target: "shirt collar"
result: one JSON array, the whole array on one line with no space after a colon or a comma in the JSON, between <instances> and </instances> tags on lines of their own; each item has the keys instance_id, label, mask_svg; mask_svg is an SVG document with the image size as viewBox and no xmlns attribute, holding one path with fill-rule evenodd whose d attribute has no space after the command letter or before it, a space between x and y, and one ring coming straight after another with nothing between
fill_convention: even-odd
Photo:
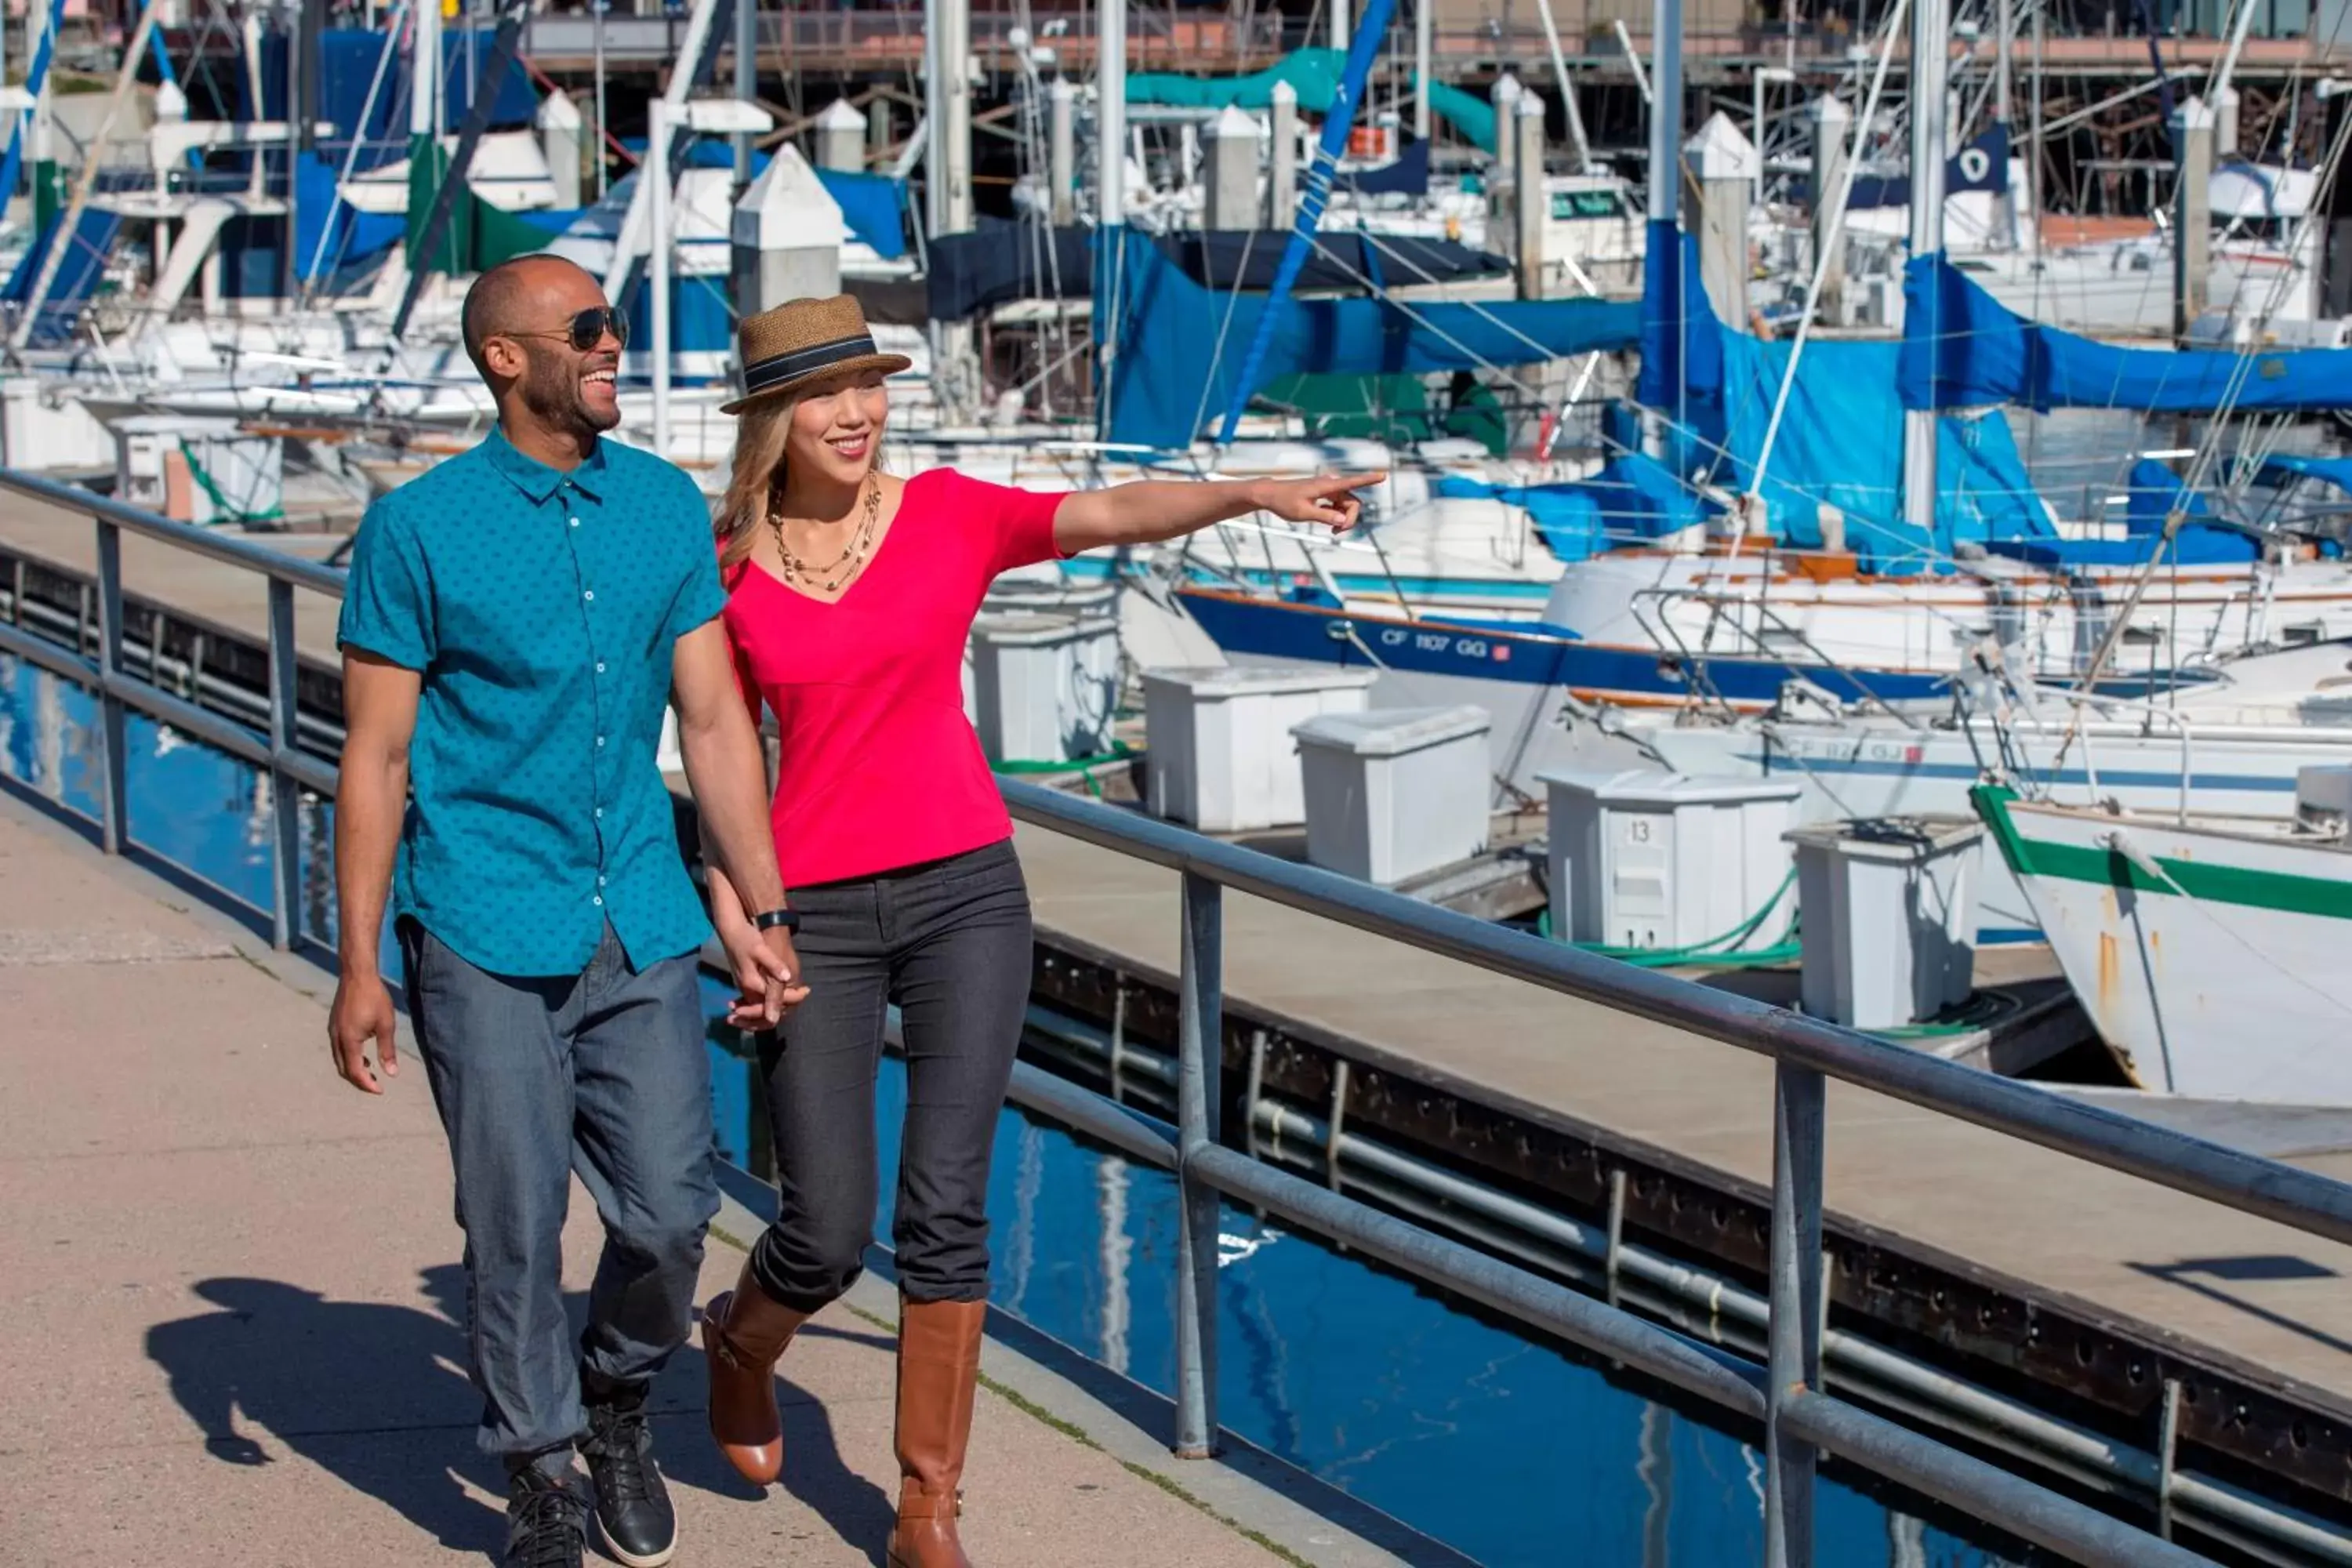
<instances>
[{"instance_id":1,"label":"shirt collar","mask_svg":"<svg viewBox=\"0 0 2352 1568\"><path fill-rule=\"evenodd\" d=\"M598 438L586 459L569 471L556 469L521 452L507 437L501 426L494 426L483 447L491 465L534 503L545 502L568 479L583 492L601 500L607 466L602 437Z\"/></svg>"}]
</instances>

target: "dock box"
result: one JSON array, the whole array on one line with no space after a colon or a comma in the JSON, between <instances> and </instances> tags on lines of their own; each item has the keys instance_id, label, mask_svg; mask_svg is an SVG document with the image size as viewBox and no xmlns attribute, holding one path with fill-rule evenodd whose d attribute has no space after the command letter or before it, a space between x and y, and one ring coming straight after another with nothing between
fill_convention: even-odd
<instances>
[{"instance_id":1,"label":"dock box","mask_svg":"<svg viewBox=\"0 0 2352 1568\"><path fill-rule=\"evenodd\" d=\"M1643 949L1706 948L1723 953L1755 952L1784 941L1795 907L1786 893L1790 855L1781 837L1792 825L1803 782L1797 778L1689 776L1654 769L1607 773L1556 770L1539 774L1548 789L1551 918L1554 935L1564 940Z\"/></svg>"},{"instance_id":2,"label":"dock box","mask_svg":"<svg viewBox=\"0 0 2352 1568\"><path fill-rule=\"evenodd\" d=\"M1152 814L1212 832L1242 832L1303 824L1306 818L1302 772L1291 730L1301 721L1327 713L1362 711L1377 672L1312 665L1167 668L1145 672L1148 802Z\"/></svg>"},{"instance_id":3,"label":"dock box","mask_svg":"<svg viewBox=\"0 0 2352 1568\"><path fill-rule=\"evenodd\" d=\"M112 426L117 444L117 500L180 521L202 525L242 523L278 518L282 504L283 446L278 437L243 433L235 418L141 416L121 420Z\"/></svg>"},{"instance_id":4,"label":"dock box","mask_svg":"<svg viewBox=\"0 0 2352 1568\"><path fill-rule=\"evenodd\" d=\"M1058 763L1101 755L1110 749L1119 684L1118 622L1111 615L1015 611L983 614L975 619L970 643L972 719L990 763Z\"/></svg>"},{"instance_id":5,"label":"dock box","mask_svg":"<svg viewBox=\"0 0 2352 1568\"><path fill-rule=\"evenodd\" d=\"M1795 848L1804 935L1801 1004L1809 1015L1862 1029L1899 1027L1928 1019L1967 1000L1972 990L1978 870L1984 828L1972 818L1905 817L1810 825L1786 835Z\"/></svg>"},{"instance_id":6,"label":"dock box","mask_svg":"<svg viewBox=\"0 0 2352 1568\"><path fill-rule=\"evenodd\" d=\"M1324 714L1295 725L1304 789L1308 859L1315 865L1386 887L1472 857L1485 848L1488 836L1492 786L1486 745L1491 721L1486 710L1471 705Z\"/></svg>"}]
</instances>

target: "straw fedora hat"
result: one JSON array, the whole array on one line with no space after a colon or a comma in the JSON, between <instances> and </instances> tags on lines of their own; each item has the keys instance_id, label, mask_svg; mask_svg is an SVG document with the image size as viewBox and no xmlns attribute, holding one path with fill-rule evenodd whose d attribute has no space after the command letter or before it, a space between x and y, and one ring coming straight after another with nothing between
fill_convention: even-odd
<instances>
[{"instance_id":1,"label":"straw fedora hat","mask_svg":"<svg viewBox=\"0 0 2352 1568\"><path fill-rule=\"evenodd\" d=\"M858 300L846 294L823 299L798 299L740 321L739 352L745 395L721 407L730 416L755 404L789 396L813 380L846 372L879 371L887 375L908 368L912 362L906 356L877 352Z\"/></svg>"}]
</instances>

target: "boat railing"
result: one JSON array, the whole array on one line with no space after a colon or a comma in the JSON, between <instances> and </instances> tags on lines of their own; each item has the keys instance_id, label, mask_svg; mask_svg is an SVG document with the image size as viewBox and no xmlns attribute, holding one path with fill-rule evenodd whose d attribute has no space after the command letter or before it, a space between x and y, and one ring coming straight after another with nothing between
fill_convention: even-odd
<instances>
[{"instance_id":1,"label":"boat railing","mask_svg":"<svg viewBox=\"0 0 2352 1568\"><path fill-rule=\"evenodd\" d=\"M1777 659L1787 658L1787 648L1776 648L1766 639L1768 631L1779 633L1821 668L1843 672L1860 693L1863 707L1877 709L1914 731L1926 728L1919 719L1871 692L1865 677L1819 647L1807 631L1763 599L1725 594L1704 586L1663 584L1637 590L1632 596L1634 617L1660 647L1680 658L1690 679L1707 686L1705 693L1729 712L1729 703L1706 681L1700 666L1712 649L1691 651L1666 609L1676 600L1702 605L1708 614L1707 633L1710 637L1718 626L1750 643L1752 651L1734 656ZM1740 623L1739 611L1753 611L1760 624L1753 630ZM1648 612L1654 606L1660 612L1654 622Z\"/></svg>"},{"instance_id":2,"label":"boat railing","mask_svg":"<svg viewBox=\"0 0 2352 1568\"><path fill-rule=\"evenodd\" d=\"M1203 1458L1216 1449L1220 1204L1231 1198L1714 1404L1764 1430L1764 1559L1770 1568L1799 1568L1813 1560L1815 1466L1830 1454L2062 1555L2105 1568L2161 1568L2209 1562L2169 1540L2173 1510L2192 1488L2163 1445L2155 1532L2038 1484L1823 1390L1827 1083L1832 1079L2310 1234L2352 1246L2351 1185L1738 995L1672 977L1047 788L1004 780L1003 797L1021 822L1171 870L1181 925L1173 1127L1036 1068L1017 1073L1014 1098L1032 1110L1174 1176L1179 1201L1173 1449ZM1773 1137L1766 1357L1759 1364L1224 1146L1224 896L1230 890L1771 1059ZM125 716L135 710L216 746L268 774L275 815L272 940L295 942L299 792L332 793L334 765L295 748L295 590L340 598L345 574L35 476L0 468L0 489L88 516L97 531L98 634L95 656L0 623L0 649L95 691L101 710L99 844L112 854L130 843L124 765ZM266 732L212 714L134 672L125 664L121 539L126 532L254 574L268 584L269 671ZM2344 1539L2297 1514L2293 1527L2344 1554Z\"/></svg>"}]
</instances>

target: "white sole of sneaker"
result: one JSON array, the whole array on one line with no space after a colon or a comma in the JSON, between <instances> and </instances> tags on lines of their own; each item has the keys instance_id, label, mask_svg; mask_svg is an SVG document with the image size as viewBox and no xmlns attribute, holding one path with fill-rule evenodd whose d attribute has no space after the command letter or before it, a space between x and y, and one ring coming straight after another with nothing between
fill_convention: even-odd
<instances>
[{"instance_id":1,"label":"white sole of sneaker","mask_svg":"<svg viewBox=\"0 0 2352 1568\"><path fill-rule=\"evenodd\" d=\"M604 1528L599 1518L595 1522L596 1535L604 1549L626 1568L664 1568L675 1558L677 1548L675 1541L657 1553L635 1556L620 1548Z\"/></svg>"}]
</instances>

